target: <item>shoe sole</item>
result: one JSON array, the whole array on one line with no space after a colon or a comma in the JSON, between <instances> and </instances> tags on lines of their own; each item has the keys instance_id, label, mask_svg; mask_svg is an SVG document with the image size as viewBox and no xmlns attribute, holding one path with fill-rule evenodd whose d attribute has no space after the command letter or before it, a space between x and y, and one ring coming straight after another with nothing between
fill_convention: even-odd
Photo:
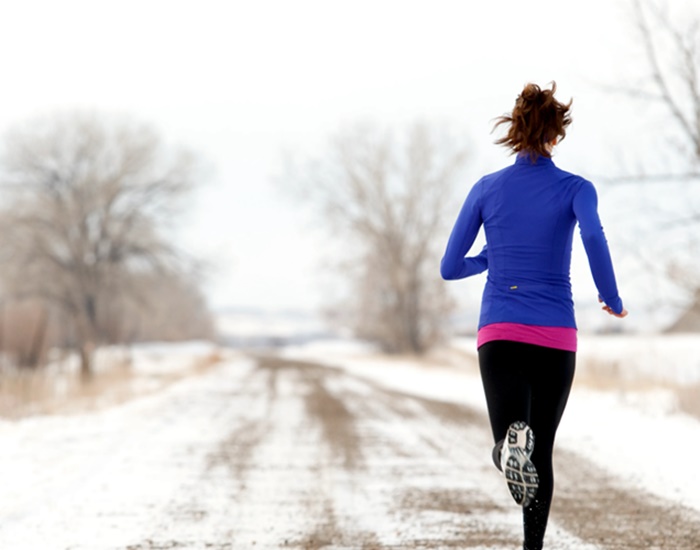
<instances>
[{"instance_id":1,"label":"shoe sole","mask_svg":"<svg viewBox=\"0 0 700 550\"><path fill-rule=\"evenodd\" d=\"M530 458L534 449L534 434L529 426L525 422L519 421L512 424L508 430L503 450L506 454L504 474L508 488L515 502L526 508L536 496L539 483L539 478L535 467Z\"/></svg>"}]
</instances>

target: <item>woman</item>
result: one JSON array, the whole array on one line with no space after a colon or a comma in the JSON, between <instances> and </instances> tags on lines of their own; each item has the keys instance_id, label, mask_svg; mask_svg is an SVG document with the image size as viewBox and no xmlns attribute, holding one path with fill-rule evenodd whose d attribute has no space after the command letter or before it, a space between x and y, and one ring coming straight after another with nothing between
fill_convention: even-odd
<instances>
[{"instance_id":1,"label":"woman","mask_svg":"<svg viewBox=\"0 0 700 550\"><path fill-rule=\"evenodd\" d=\"M515 501L523 507L525 550L541 550L553 491L552 452L556 431L565 407L574 376L577 335L569 273L574 226L577 222L603 309L616 318L628 315L618 294L612 262L597 210L597 195L591 182L556 167L551 158L552 149L566 134L572 101L565 105L554 98L556 86L553 82L550 90L528 83L517 99L511 114L497 119L496 126L506 124L508 133L497 141L517 154L515 164L480 179L469 192L449 239L441 265L442 278L452 281L489 270L482 300L477 341L479 363L495 445L493 455L496 466L505 474L507 485ZM482 224L487 244L477 256L466 257Z\"/></svg>"}]
</instances>

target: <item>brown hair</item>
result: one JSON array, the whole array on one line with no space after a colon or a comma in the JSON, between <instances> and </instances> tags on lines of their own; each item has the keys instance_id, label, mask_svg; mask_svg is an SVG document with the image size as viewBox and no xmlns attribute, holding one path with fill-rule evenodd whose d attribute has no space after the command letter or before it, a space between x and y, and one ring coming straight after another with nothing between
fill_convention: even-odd
<instances>
[{"instance_id":1,"label":"brown hair","mask_svg":"<svg viewBox=\"0 0 700 550\"><path fill-rule=\"evenodd\" d=\"M558 138L563 139L566 134L566 128L572 121L569 111L572 103L571 99L568 104L560 103L554 96L557 84L553 81L550 89L542 89L536 84L528 83L517 98L512 113L497 118L494 127L494 131L500 124L509 124L508 132L505 136L497 140L496 144L508 146L514 153L528 152L533 161L539 156L549 157L551 153L547 149L547 144Z\"/></svg>"}]
</instances>

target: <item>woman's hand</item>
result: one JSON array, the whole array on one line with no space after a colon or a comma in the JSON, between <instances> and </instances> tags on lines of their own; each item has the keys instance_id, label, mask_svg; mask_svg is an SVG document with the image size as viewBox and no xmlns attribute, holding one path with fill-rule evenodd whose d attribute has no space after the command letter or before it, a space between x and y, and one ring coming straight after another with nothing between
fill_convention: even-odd
<instances>
[{"instance_id":1,"label":"woman's hand","mask_svg":"<svg viewBox=\"0 0 700 550\"><path fill-rule=\"evenodd\" d=\"M607 312L611 315L618 318L623 318L627 316L628 312L625 308L619 313L614 312L609 306L605 305L601 309ZM601 297L599 295L598 300L600 303L604 303Z\"/></svg>"},{"instance_id":2,"label":"woman's hand","mask_svg":"<svg viewBox=\"0 0 700 550\"><path fill-rule=\"evenodd\" d=\"M628 315L628 311L627 310L623 308L623 310L619 313L615 313L610 307L606 305L606 306L602 307L603 310L608 312L611 315L618 318L623 318L627 316Z\"/></svg>"}]
</instances>

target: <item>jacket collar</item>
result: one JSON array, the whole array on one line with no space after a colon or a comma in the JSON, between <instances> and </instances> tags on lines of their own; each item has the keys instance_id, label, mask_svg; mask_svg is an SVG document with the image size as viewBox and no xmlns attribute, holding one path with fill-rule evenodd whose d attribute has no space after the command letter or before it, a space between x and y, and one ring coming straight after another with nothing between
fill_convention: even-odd
<instances>
[{"instance_id":1,"label":"jacket collar","mask_svg":"<svg viewBox=\"0 0 700 550\"><path fill-rule=\"evenodd\" d=\"M515 164L522 165L540 166L547 165L553 165L552 157L541 156L543 155L537 156L534 162L531 159L529 152L519 152L516 158Z\"/></svg>"}]
</instances>

